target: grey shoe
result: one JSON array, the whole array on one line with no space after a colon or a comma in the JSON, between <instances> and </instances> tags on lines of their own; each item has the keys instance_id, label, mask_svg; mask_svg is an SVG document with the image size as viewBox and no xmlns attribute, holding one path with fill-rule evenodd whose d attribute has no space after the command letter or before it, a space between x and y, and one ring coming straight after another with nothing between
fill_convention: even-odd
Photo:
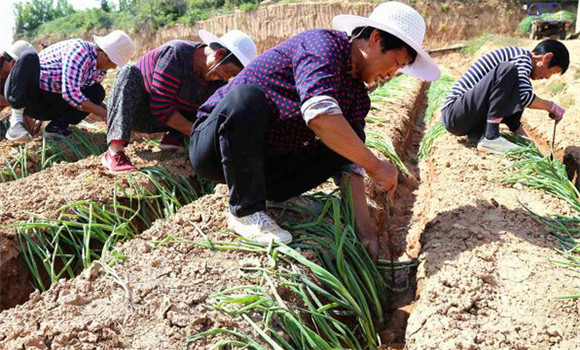
<instances>
[{"instance_id":1,"label":"grey shoe","mask_svg":"<svg viewBox=\"0 0 580 350\"><path fill-rule=\"evenodd\" d=\"M11 141L18 141L31 140L32 138L31 134L30 134L22 122L18 122L14 125L9 127L9 128L6 133L6 138Z\"/></svg>"},{"instance_id":2,"label":"grey shoe","mask_svg":"<svg viewBox=\"0 0 580 350\"><path fill-rule=\"evenodd\" d=\"M509 141L502 137L497 138L492 140L490 140L484 137L478 144L477 149L481 151L484 151L496 154L504 154L509 151L517 149L519 146Z\"/></svg>"}]
</instances>

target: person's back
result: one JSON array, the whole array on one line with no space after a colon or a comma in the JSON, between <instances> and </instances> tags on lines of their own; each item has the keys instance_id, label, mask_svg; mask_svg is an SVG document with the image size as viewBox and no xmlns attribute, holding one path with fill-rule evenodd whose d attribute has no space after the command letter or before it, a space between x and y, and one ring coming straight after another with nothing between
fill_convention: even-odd
<instances>
[{"instance_id":1,"label":"person's back","mask_svg":"<svg viewBox=\"0 0 580 350\"><path fill-rule=\"evenodd\" d=\"M532 72L532 53L528 50L513 46L497 49L486 54L477 60L452 87L442 106L443 109L467 92L472 89L489 73L502 62L510 62L516 65L518 72L518 83L521 101L524 106L529 105L533 98L533 89L530 80Z\"/></svg>"},{"instance_id":2,"label":"person's back","mask_svg":"<svg viewBox=\"0 0 580 350\"><path fill-rule=\"evenodd\" d=\"M458 136L468 135L468 143L477 143L477 148L488 152L502 154L518 147L499 135L499 123L505 123L514 134L526 135L521 126L521 119L524 108L542 109L548 111L558 122L563 116L565 110L553 102L545 100L534 94L531 80L546 79L555 74L564 74L569 65L569 52L561 42L549 39L541 42L531 51L515 47L508 47L495 50L478 59L453 86L442 107L442 121L449 132Z\"/></svg>"}]
</instances>

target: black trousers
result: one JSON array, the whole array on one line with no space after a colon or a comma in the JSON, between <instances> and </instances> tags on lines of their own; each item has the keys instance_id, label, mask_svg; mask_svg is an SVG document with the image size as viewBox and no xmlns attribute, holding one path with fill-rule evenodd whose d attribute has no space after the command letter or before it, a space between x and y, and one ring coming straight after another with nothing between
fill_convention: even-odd
<instances>
[{"instance_id":1,"label":"black trousers","mask_svg":"<svg viewBox=\"0 0 580 350\"><path fill-rule=\"evenodd\" d=\"M272 155L268 153L267 140L270 123L274 115L262 90L252 85L239 85L232 89L215 108L209 117L204 120L198 120L190 140L189 149L190 160L197 173L203 177L213 181L228 184L230 211L239 218L265 209L265 200L280 202L301 194L319 185L338 172L348 161L321 143L310 149L283 155Z\"/></svg>"},{"instance_id":2,"label":"black trousers","mask_svg":"<svg viewBox=\"0 0 580 350\"><path fill-rule=\"evenodd\" d=\"M487 120L503 117L502 123L507 124L511 131L517 130L521 124L521 119L524 108L521 103L519 91L517 67L513 63L502 62L491 71L473 88L442 110L442 121L448 131L457 136L481 134L485 131Z\"/></svg>"},{"instance_id":3,"label":"black trousers","mask_svg":"<svg viewBox=\"0 0 580 350\"><path fill-rule=\"evenodd\" d=\"M15 65L7 79L5 87L5 95L12 108L25 108L25 112L29 117L40 120L52 120L54 124L65 127L71 124L77 124L90 114L89 113L78 110L65 101L60 93L54 93L43 90L39 88L40 65L38 54L34 53L27 53L17 60ZM81 92L92 102L96 104L101 104L105 97L105 89L99 84L94 84L87 88L81 89Z\"/></svg>"}]
</instances>

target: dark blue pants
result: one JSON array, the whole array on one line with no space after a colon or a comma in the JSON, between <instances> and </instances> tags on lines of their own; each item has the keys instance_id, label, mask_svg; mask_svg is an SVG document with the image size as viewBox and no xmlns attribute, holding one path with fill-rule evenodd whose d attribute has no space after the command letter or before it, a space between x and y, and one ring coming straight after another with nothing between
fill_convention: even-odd
<instances>
[{"instance_id":1,"label":"dark blue pants","mask_svg":"<svg viewBox=\"0 0 580 350\"><path fill-rule=\"evenodd\" d=\"M16 63L6 81L5 90L5 95L12 108L25 108L25 112L29 117L40 120L52 120L54 124L65 127L71 124L77 124L90 114L89 113L78 110L65 101L60 93L54 93L43 90L39 88L40 65L38 54L34 53L27 53L17 60ZM99 84L94 84L89 87L80 90L91 101L96 104L101 104L105 97L105 89Z\"/></svg>"},{"instance_id":2,"label":"dark blue pants","mask_svg":"<svg viewBox=\"0 0 580 350\"><path fill-rule=\"evenodd\" d=\"M451 104L442 110L442 121L448 131L453 134L458 136L484 134L488 119L503 117L503 121L513 132L521 126L521 117L524 109L520 100L517 68L513 63L503 62L488 73L474 88L468 91Z\"/></svg>"},{"instance_id":3,"label":"dark blue pants","mask_svg":"<svg viewBox=\"0 0 580 350\"><path fill-rule=\"evenodd\" d=\"M270 122L275 116L262 90L250 85L238 85L227 94L206 119L197 121L189 145L189 154L192 165L199 175L215 182L228 183L230 200L230 211L239 218L265 209L265 200L280 202L301 194L319 185L338 172L348 161L321 143L310 149L282 155L269 155L267 144Z\"/></svg>"}]
</instances>

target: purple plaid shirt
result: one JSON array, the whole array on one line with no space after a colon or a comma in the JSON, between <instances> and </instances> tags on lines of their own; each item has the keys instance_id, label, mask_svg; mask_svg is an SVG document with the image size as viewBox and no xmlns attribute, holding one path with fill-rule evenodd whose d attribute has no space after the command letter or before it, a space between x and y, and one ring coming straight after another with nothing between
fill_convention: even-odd
<instances>
[{"instance_id":1,"label":"purple plaid shirt","mask_svg":"<svg viewBox=\"0 0 580 350\"><path fill-rule=\"evenodd\" d=\"M220 89L200 107L197 116L202 119L207 118L215 107L232 88L240 84L247 84L260 87L264 92L273 109L275 117L270 126L268 141L269 152L282 154L312 147L319 141L314 133L307 125L301 113L301 107L304 102L315 96L329 96L335 98L338 103L343 115L360 137L364 139L365 118L370 108L370 100L363 81L352 76L351 44L346 33L338 31L317 29L303 32L272 48L253 60L231 83Z\"/></svg>"},{"instance_id":2,"label":"purple plaid shirt","mask_svg":"<svg viewBox=\"0 0 580 350\"><path fill-rule=\"evenodd\" d=\"M75 108L79 108L82 102L89 99L80 90L86 88L96 83L100 83L106 74L106 72L97 70L97 46L93 43L79 39L69 39L71 40L62 41L52 45L41 51L39 55L41 68L39 85L42 90L62 94L63 99Z\"/></svg>"}]
</instances>

